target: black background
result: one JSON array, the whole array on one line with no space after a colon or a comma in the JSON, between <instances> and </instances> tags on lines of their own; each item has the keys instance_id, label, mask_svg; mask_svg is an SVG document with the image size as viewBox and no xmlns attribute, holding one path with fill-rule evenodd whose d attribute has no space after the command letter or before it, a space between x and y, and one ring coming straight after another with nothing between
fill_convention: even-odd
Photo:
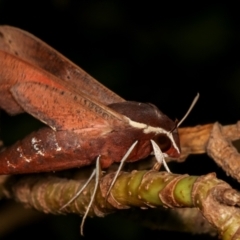
<instances>
[{"instance_id":1,"label":"black background","mask_svg":"<svg viewBox=\"0 0 240 240\"><path fill-rule=\"evenodd\" d=\"M170 3L169 5L160 3L154 4L150 2L136 3L118 0L111 1L41 0L30 1L24 0L0 0L0 23L18 27L30 32L46 42L76 63L109 88L124 98L130 100L154 103L166 114L173 119L182 117L186 111L197 92L200 92L200 99L192 112L182 126L191 126L219 121L223 124L231 124L240 119L238 110L240 105L239 89L240 85L240 68L239 47L240 29L239 8L231 3L219 4L209 3L205 5L196 3L187 5ZM27 225L23 228L19 228L0 238L5 240L18 238L31 239L80 239L78 230L80 218L76 217L63 217L47 216L42 220L37 221L32 225ZM175 237L174 233L148 230L119 216L111 216L104 219L87 220L85 232L85 239L89 239L98 231L98 236L107 239L143 239L147 237ZM39 124L26 115L11 118L2 112L1 135L7 145L13 143L21 136L35 128ZM209 172L218 172L218 177L225 178L225 174L206 156L189 157L187 163L172 166L175 172L194 174L205 174ZM206 236L195 236L182 234L185 239L207 239Z\"/></svg>"}]
</instances>

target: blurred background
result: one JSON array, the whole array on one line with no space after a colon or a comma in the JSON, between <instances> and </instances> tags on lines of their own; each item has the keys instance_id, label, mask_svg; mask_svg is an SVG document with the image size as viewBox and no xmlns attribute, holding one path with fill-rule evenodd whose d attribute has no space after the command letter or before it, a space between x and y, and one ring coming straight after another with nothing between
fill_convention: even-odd
<instances>
[{"instance_id":1,"label":"blurred background","mask_svg":"<svg viewBox=\"0 0 240 240\"><path fill-rule=\"evenodd\" d=\"M239 46L240 30L239 8L231 3L219 4L202 4L193 3L188 5L168 3L155 4L150 2L142 4L118 0L91 1L63 0L0 0L0 24L15 26L30 32L49 44L89 73L109 88L127 100L133 100L141 102L150 102L154 104L172 119L181 118L185 113L198 91L200 95L200 99L189 116L181 126L189 126L210 123L218 121L223 124L232 124L240 119L240 99L239 95L240 79L240 50ZM79 224L81 219L77 216L53 216L40 214L31 224L23 221L22 225L4 232L0 238L6 240L24 237L24 239L66 239L71 240L80 239L79 232ZM101 237L108 239L143 239L151 237L175 236L176 233L160 231L155 231L142 227L140 222L132 221L115 214L103 219L91 219L86 221L85 239L91 239L96 230ZM2 111L1 116L0 135L6 145L11 144L39 126L39 122L26 115L11 118ZM195 156L190 158L184 163L171 166L173 172L203 175L210 172L217 172L219 178L227 179L232 185L237 186L235 181L226 177L224 172L216 166L214 162L206 156ZM181 234L186 239L217 239L217 237L195 236L188 234ZM0 213L6 209L7 202L2 201L0 208ZM8 212L4 215L14 219L14 210L11 216Z\"/></svg>"}]
</instances>

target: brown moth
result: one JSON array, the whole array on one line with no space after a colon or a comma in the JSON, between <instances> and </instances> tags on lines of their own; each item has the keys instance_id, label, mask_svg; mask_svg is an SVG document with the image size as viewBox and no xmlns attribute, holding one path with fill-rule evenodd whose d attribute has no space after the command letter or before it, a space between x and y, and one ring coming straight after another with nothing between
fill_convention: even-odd
<instances>
[{"instance_id":1,"label":"brown moth","mask_svg":"<svg viewBox=\"0 0 240 240\"><path fill-rule=\"evenodd\" d=\"M73 168L93 164L99 156L101 168L106 168L115 162L119 162L125 157L128 162L136 161L144 158L156 150L152 143L154 141L163 157L179 158L180 154L180 147L177 125L153 105L142 103L126 101L105 87L77 66L48 45L29 33L14 27L0 26L0 107L12 115L27 112L47 125L46 127L34 132L0 153L0 174L15 174L54 171ZM132 147L131 152L126 156L126 152Z\"/></svg>"}]
</instances>

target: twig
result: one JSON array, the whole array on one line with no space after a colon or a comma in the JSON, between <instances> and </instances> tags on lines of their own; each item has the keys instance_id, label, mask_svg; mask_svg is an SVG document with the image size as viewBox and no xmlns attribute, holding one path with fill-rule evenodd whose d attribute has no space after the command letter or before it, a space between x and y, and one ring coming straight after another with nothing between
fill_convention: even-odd
<instances>
[{"instance_id":1,"label":"twig","mask_svg":"<svg viewBox=\"0 0 240 240\"><path fill-rule=\"evenodd\" d=\"M238 200L240 196L238 192L233 190L228 184L216 178L214 173L199 177L184 175L176 175L164 172L146 171L134 171L131 173L122 172L111 191L108 201L105 200L106 194L113 177L114 173L107 174L101 180L100 187L97 193L96 198L90 212L90 216L103 216L115 210L129 208L133 206L142 208L163 207L173 208L186 207L196 207L200 209L203 215L211 224L217 228L222 238L227 240L240 238L240 208L227 205L225 200L224 204L220 202L219 195L225 191L232 191L234 197L231 200L231 205L236 205L232 203ZM7 195L14 198L28 206L31 206L46 213L62 214L63 213L73 213L84 214L92 193L94 185L94 180L89 185L76 201L68 206L60 212L60 207L74 195L83 183L75 180L70 180L53 177L26 176L21 178L13 177L6 181L4 185Z\"/></svg>"}]
</instances>

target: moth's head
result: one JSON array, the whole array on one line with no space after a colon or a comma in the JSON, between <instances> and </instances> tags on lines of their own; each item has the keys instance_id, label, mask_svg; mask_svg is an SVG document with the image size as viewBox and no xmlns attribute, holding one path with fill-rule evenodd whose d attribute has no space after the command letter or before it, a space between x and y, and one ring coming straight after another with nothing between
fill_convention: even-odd
<instances>
[{"instance_id":1,"label":"moth's head","mask_svg":"<svg viewBox=\"0 0 240 240\"><path fill-rule=\"evenodd\" d=\"M169 157L176 158L180 157L180 144L177 126L177 123L173 121L160 111L155 105L147 103L141 103L129 101L125 101L127 102L116 103L108 105L109 107L113 109L117 112L128 117L131 121L132 126L138 127L142 129L144 133L148 134L149 133L155 133L151 140L154 140L160 148L163 153Z\"/></svg>"}]
</instances>

